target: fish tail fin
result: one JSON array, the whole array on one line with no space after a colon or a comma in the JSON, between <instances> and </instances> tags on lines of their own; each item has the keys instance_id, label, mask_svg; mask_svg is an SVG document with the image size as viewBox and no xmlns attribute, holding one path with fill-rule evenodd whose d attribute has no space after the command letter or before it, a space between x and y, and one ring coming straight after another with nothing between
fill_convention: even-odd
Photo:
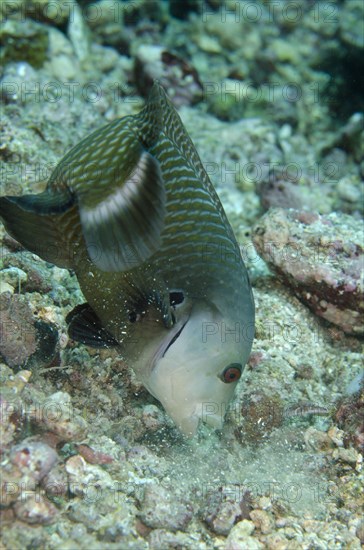
<instances>
[{"instance_id":1,"label":"fish tail fin","mask_svg":"<svg viewBox=\"0 0 364 550\"><path fill-rule=\"evenodd\" d=\"M70 194L63 196L61 201L60 192L53 196L46 191L38 195L8 196L0 197L0 217L3 221L7 232L29 250L49 262L65 268L72 268L71 256L66 242L67 234L65 223L65 215L72 205L72 198Z\"/></svg>"}]
</instances>

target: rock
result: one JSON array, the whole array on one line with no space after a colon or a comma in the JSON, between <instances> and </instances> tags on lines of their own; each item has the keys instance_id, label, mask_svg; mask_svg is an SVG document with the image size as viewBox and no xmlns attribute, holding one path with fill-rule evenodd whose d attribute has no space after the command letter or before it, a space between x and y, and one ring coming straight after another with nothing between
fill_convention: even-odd
<instances>
[{"instance_id":1,"label":"rock","mask_svg":"<svg viewBox=\"0 0 364 550\"><path fill-rule=\"evenodd\" d=\"M26 498L23 498L19 501L15 503L14 508L15 513L18 519L30 524L49 524L54 520L57 513L57 509L48 499L36 492L33 494L28 494Z\"/></svg>"},{"instance_id":2,"label":"rock","mask_svg":"<svg viewBox=\"0 0 364 550\"><path fill-rule=\"evenodd\" d=\"M178 548L182 549L195 548L197 547L197 542L195 537L191 534L184 533L180 532L172 533L164 529L155 529L150 532L148 539L151 550L169 550L173 548L178 549Z\"/></svg>"},{"instance_id":3,"label":"rock","mask_svg":"<svg viewBox=\"0 0 364 550\"><path fill-rule=\"evenodd\" d=\"M288 547L289 549L289 543L287 538L280 534L276 533L272 533L272 534L267 536L266 539L266 543L269 550L287 550Z\"/></svg>"},{"instance_id":4,"label":"rock","mask_svg":"<svg viewBox=\"0 0 364 550\"><path fill-rule=\"evenodd\" d=\"M318 430L311 426L304 432L304 438L305 442L308 447L313 449L316 451L326 451L333 447L332 441L328 435L324 432Z\"/></svg>"},{"instance_id":5,"label":"rock","mask_svg":"<svg viewBox=\"0 0 364 550\"><path fill-rule=\"evenodd\" d=\"M73 46L76 55L80 62L84 62L89 57L90 53L91 41L90 32L88 27L83 17L82 11L77 2L74 2L73 6L73 12L72 16L69 20L68 27L68 35Z\"/></svg>"},{"instance_id":6,"label":"rock","mask_svg":"<svg viewBox=\"0 0 364 550\"><path fill-rule=\"evenodd\" d=\"M97 494L105 490L110 490L115 489L115 483L108 472L106 472L101 466L88 464L81 455L74 455L68 459L65 465L65 469L68 477L69 490L73 495L82 496L91 501L97 498Z\"/></svg>"},{"instance_id":7,"label":"rock","mask_svg":"<svg viewBox=\"0 0 364 550\"><path fill-rule=\"evenodd\" d=\"M1 316L0 333L0 353L10 367L23 365L36 350L36 331L32 312L28 304L22 296L4 293L0 295L0 312Z\"/></svg>"},{"instance_id":8,"label":"rock","mask_svg":"<svg viewBox=\"0 0 364 550\"><path fill-rule=\"evenodd\" d=\"M337 460L351 464L356 464L358 460L359 456L359 454L355 449L351 448L346 449L344 448L338 448L333 451L333 455L332 455L335 460Z\"/></svg>"},{"instance_id":9,"label":"rock","mask_svg":"<svg viewBox=\"0 0 364 550\"><path fill-rule=\"evenodd\" d=\"M254 509L250 514L250 516L256 528L260 530L264 534L268 534L272 532L273 527L274 523L270 515L266 511L258 509Z\"/></svg>"},{"instance_id":10,"label":"rock","mask_svg":"<svg viewBox=\"0 0 364 550\"><path fill-rule=\"evenodd\" d=\"M339 180L337 184L337 190L340 198L344 201L351 203L359 203L363 200L361 185L359 178L352 176L345 176Z\"/></svg>"},{"instance_id":11,"label":"rock","mask_svg":"<svg viewBox=\"0 0 364 550\"><path fill-rule=\"evenodd\" d=\"M202 99L202 86L199 79L197 71L184 59L166 50L164 47L156 45L140 45L135 56L135 82L141 94L145 97L147 96L155 79L159 80L160 84L164 87L175 106L188 105L196 103Z\"/></svg>"},{"instance_id":12,"label":"rock","mask_svg":"<svg viewBox=\"0 0 364 550\"><path fill-rule=\"evenodd\" d=\"M14 62L6 65L3 71L0 83L1 83L1 98L6 103L13 103L24 104L27 102L29 94L25 93L25 88L36 90L39 85L39 77L35 69L26 61L20 61L16 63ZM5 235L4 240L4 244L13 250L17 251L22 250L21 245L16 241L9 243L10 236ZM11 145L13 145L11 135L7 137L4 133L3 140L4 144L6 143L9 147L10 158L16 152L11 150ZM15 173L15 178L20 176ZM16 181L12 181L13 186Z\"/></svg>"},{"instance_id":13,"label":"rock","mask_svg":"<svg viewBox=\"0 0 364 550\"><path fill-rule=\"evenodd\" d=\"M259 189L259 193L262 207L266 210L272 207L291 208L303 208L303 202L299 194L299 188L294 183L284 179L277 178L273 180L270 176L268 179L262 183Z\"/></svg>"},{"instance_id":14,"label":"rock","mask_svg":"<svg viewBox=\"0 0 364 550\"><path fill-rule=\"evenodd\" d=\"M253 532L255 528L254 523L248 520L242 520L233 527L228 536L224 550L259 550L264 548L264 545L257 539L250 536Z\"/></svg>"},{"instance_id":15,"label":"rock","mask_svg":"<svg viewBox=\"0 0 364 550\"><path fill-rule=\"evenodd\" d=\"M244 518L245 513L248 518L251 509L250 494L242 491L239 485L220 486L218 490L212 491L207 494L205 510L203 510L202 517L212 531L219 535L228 535L234 524Z\"/></svg>"},{"instance_id":16,"label":"rock","mask_svg":"<svg viewBox=\"0 0 364 550\"><path fill-rule=\"evenodd\" d=\"M21 444L15 445L11 450L9 458L12 464L18 468L22 474L24 479L31 479L37 483L45 477L51 470L58 460L58 455L54 449L45 443L41 441L24 440Z\"/></svg>"},{"instance_id":17,"label":"rock","mask_svg":"<svg viewBox=\"0 0 364 550\"><path fill-rule=\"evenodd\" d=\"M51 469L51 470L40 482L41 486L44 490L47 497L57 497L62 496L67 494L68 488L68 480L66 472L63 464L58 464Z\"/></svg>"},{"instance_id":18,"label":"rock","mask_svg":"<svg viewBox=\"0 0 364 550\"><path fill-rule=\"evenodd\" d=\"M235 531L239 533L242 537L244 535L248 537L249 536L254 532L255 528L255 526L253 522L249 520L245 519L236 524Z\"/></svg>"},{"instance_id":19,"label":"rock","mask_svg":"<svg viewBox=\"0 0 364 550\"><path fill-rule=\"evenodd\" d=\"M336 138L336 144L338 148L332 150L335 152L337 151L341 157L345 156L345 151L351 153L356 161L360 164L363 158L364 146L364 114L360 112L356 112L350 116L347 122L343 127ZM344 177L345 173L339 173L340 177ZM362 205L357 205L357 207L363 209ZM342 163L343 168L346 163ZM361 173L362 177L363 173Z\"/></svg>"},{"instance_id":20,"label":"rock","mask_svg":"<svg viewBox=\"0 0 364 550\"><path fill-rule=\"evenodd\" d=\"M83 76L80 67L79 61L76 57L71 43L64 34L57 29L51 28L49 32L49 59L45 64L45 69L56 79L61 82L69 82L75 80L79 84ZM62 89L56 87L56 94L58 89L64 93Z\"/></svg>"},{"instance_id":21,"label":"rock","mask_svg":"<svg viewBox=\"0 0 364 550\"><path fill-rule=\"evenodd\" d=\"M35 68L42 67L47 57L48 43L48 32L46 27L40 24L34 22L28 19L24 19L19 21L9 19L2 26L0 30L0 43L3 47L0 59L4 65L10 62L14 62L18 61L27 62Z\"/></svg>"},{"instance_id":22,"label":"rock","mask_svg":"<svg viewBox=\"0 0 364 550\"><path fill-rule=\"evenodd\" d=\"M288 285L300 299L319 316L340 327L345 333L359 335L364 333L364 274L363 263L362 222L350 216L337 212L324 215L301 211L276 208L268 211L253 228L253 242L256 249L284 285Z\"/></svg>"},{"instance_id":23,"label":"rock","mask_svg":"<svg viewBox=\"0 0 364 550\"><path fill-rule=\"evenodd\" d=\"M333 426L333 427L329 429L327 434L328 436L334 444L338 447L343 447L344 445L344 438L345 432L335 426Z\"/></svg>"},{"instance_id":24,"label":"rock","mask_svg":"<svg viewBox=\"0 0 364 550\"><path fill-rule=\"evenodd\" d=\"M151 432L154 432L160 429L166 425L166 421L165 417L160 409L155 405L147 405L143 407L142 416L142 420L147 430Z\"/></svg>"},{"instance_id":25,"label":"rock","mask_svg":"<svg viewBox=\"0 0 364 550\"><path fill-rule=\"evenodd\" d=\"M35 496L31 493L38 490L38 484L52 469L56 464L58 460L58 455L51 447L42 441L26 440L21 443L12 447L5 460L2 465L1 480L1 505L6 507L17 501L24 502L28 495ZM39 497L39 490L36 496Z\"/></svg>"},{"instance_id":26,"label":"rock","mask_svg":"<svg viewBox=\"0 0 364 550\"><path fill-rule=\"evenodd\" d=\"M0 395L0 453L3 453L8 446L12 443L15 436L17 425L16 420L14 417L15 410L14 403L5 399Z\"/></svg>"},{"instance_id":27,"label":"rock","mask_svg":"<svg viewBox=\"0 0 364 550\"><path fill-rule=\"evenodd\" d=\"M88 427L87 423L81 415L77 414L72 405L71 398L66 392L57 392L50 396L41 404L35 409L34 420L38 425L44 429L49 430L54 434L58 436L60 440L77 442L83 439L87 433Z\"/></svg>"},{"instance_id":28,"label":"rock","mask_svg":"<svg viewBox=\"0 0 364 550\"><path fill-rule=\"evenodd\" d=\"M364 389L362 388L357 389L350 397L345 396L342 400L339 401L337 410L335 414L335 418L338 424L341 429L337 429L333 428L327 433L333 440L337 446L342 447L344 444L344 435L345 437L345 443L350 444L357 448L359 451L363 452L364 448ZM362 383L362 376L358 377L358 382Z\"/></svg>"},{"instance_id":29,"label":"rock","mask_svg":"<svg viewBox=\"0 0 364 550\"><path fill-rule=\"evenodd\" d=\"M189 504L184 503L175 493L157 484L146 487L144 497L139 515L144 524L154 529L166 529L170 531L185 530L192 518L193 514L192 510Z\"/></svg>"},{"instance_id":30,"label":"rock","mask_svg":"<svg viewBox=\"0 0 364 550\"><path fill-rule=\"evenodd\" d=\"M57 328L55 324L46 322L40 319L35 322L37 346L36 352L31 357L28 364L30 368L44 368L53 364L56 358L58 351L58 345L59 337Z\"/></svg>"},{"instance_id":31,"label":"rock","mask_svg":"<svg viewBox=\"0 0 364 550\"><path fill-rule=\"evenodd\" d=\"M231 500L228 500L224 502L220 502L220 504L214 512L206 517L206 522L212 530L217 534L226 536L230 531L232 527L236 522L241 515L241 510L238 502L235 502Z\"/></svg>"},{"instance_id":32,"label":"rock","mask_svg":"<svg viewBox=\"0 0 364 550\"><path fill-rule=\"evenodd\" d=\"M16 267L9 267L0 271L0 276L1 292L3 292L3 283L7 283L17 290L21 289L27 281L27 274L23 270Z\"/></svg>"},{"instance_id":33,"label":"rock","mask_svg":"<svg viewBox=\"0 0 364 550\"><path fill-rule=\"evenodd\" d=\"M129 54L130 45L132 42L133 34L131 30L127 28L124 22L125 15L132 10L135 5L131 3L128 5L119 1L111 0L101 0L94 3L90 3L86 8L86 19L88 24L99 39L103 44L116 47L121 54Z\"/></svg>"},{"instance_id":34,"label":"rock","mask_svg":"<svg viewBox=\"0 0 364 550\"><path fill-rule=\"evenodd\" d=\"M1 384L0 405L0 454L4 453L11 445L22 425L24 418L21 414L22 403L21 400L21 395L31 376L31 372L23 370L14 375L9 368L10 373L5 375L7 367L3 364L2 374L5 374Z\"/></svg>"},{"instance_id":35,"label":"rock","mask_svg":"<svg viewBox=\"0 0 364 550\"><path fill-rule=\"evenodd\" d=\"M207 35L201 35L197 37L196 36L196 41L199 47L202 50L209 53L216 54L220 53L222 52L222 48L220 43L219 43L217 39Z\"/></svg>"},{"instance_id":36,"label":"rock","mask_svg":"<svg viewBox=\"0 0 364 550\"><path fill-rule=\"evenodd\" d=\"M10 283L4 282L0 279L0 294L5 293L14 294L14 287L9 284Z\"/></svg>"},{"instance_id":37,"label":"rock","mask_svg":"<svg viewBox=\"0 0 364 550\"><path fill-rule=\"evenodd\" d=\"M238 417L237 427L235 432L238 439L245 443L247 441L255 443L264 439L275 428L279 427L283 423L284 413L283 403L278 394L268 395L261 391L256 391L252 393L244 395L241 405L241 413Z\"/></svg>"},{"instance_id":38,"label":"rock","mask_svg":"<svg viewBox=\"0 0 364 550\"><path fill-rule=\"evenodd\" d=\"M88 463L93 464L109 464L114 461L113 457L105 453L96 450L84 444L82 444L77 446L77 449L80 454Z\"/></svg>"},{"instance_id":39,"label":"rock","mask_svg":"<svg viewBox=\"0 0 364 550\"><path fill-rule=\"evenodd\" d=\"M27 16L38 21L47 23L53 25L62 26L69 18L72 14L74 7L73 1L67 0L26 0L24 8Z\"/></svg>"},{"instance_id":40,"label":"rock","mask_svg":"<svg viewBox=\"0 0 364 550\"><path fill-rule=\"evenodd\" d=\"M8 254L3 259L3 263L4 269L0 273L0 278L5 280L14 287L17 292L19 287L21 292L34 292L47 293L52 290L52 274L50 270L46 268L42 262L35 260L29 252L23 252L20 254Z\"/></svg>"},{"instance_id":41,"label":"rock","mask_svg":"<svg viewBox=\"0 0 364 550\"><path fill-rule=\"evenodd\" d=\"M339 18L340 34L343 41L350 46L360 49L364 49L364 36L363 29L364 7L362 0L345 0Z\"/></svg>"},{"instance_id":42,"label":"rock","mask_svg":"<svg viewBox=\"0 0 364 550\"><path fill-rule=\"evenodd\" d=\"M363 543L364 545L364 520L362 520L358 525L356 529L356 535L359 539L362 545Z\"/></svg>"},{"instance_id":43,"label":"rock","mask_svg":"<svg viewBox=\"0 0 364 550\"><path fill-rule=\"evenodd\" d=\"M188 19L189 13L194 12L198 12L202 9L199 0L185 0L183 3L179 0L169 0L169 11L172 16L183 20Z\"/></svg>"}]
</instances>

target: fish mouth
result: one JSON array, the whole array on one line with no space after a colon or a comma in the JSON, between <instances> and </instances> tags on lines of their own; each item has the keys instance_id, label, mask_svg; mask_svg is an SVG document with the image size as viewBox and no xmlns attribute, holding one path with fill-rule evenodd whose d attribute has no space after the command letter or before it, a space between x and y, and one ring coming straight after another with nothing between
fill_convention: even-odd
<instances>
[{"instance_id":1,"label":"fish mouth","mask_svg":"<svg viewBox=\"0 0 364 550\"><path fill-rule=\"evenodd\" d=\"M163 358L168 350L178 338L182 332L186 324L188 319L187 319L172 337L165 348L161 356Z\"/></svg>"},{"instance_id":2,"label":"fish mouth","mask_svg":"<svg viewBox=\"0 0 364 550\"><path fill-rule=\"evenodd\" d=\"M163 358L168 350L178 338L181 334L190 317L189 315L185 316L185 317L175 324L175 326L170 329L168 334L168 338L165 338L157 349L155 353L151 362L151 372L155 369L156 365L161 358Z\"/></svg>"}]
</instances>

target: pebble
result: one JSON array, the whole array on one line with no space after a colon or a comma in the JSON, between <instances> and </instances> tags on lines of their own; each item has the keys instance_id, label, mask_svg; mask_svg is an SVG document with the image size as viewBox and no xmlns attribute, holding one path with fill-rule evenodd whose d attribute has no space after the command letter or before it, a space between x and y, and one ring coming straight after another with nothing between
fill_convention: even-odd
<instances>
[{"instance_id":1,"label":"pebble","mask_svg":"<svg viewBox=\"0 0 364 550\"><path fill-rule=\"evenodd\" d=\"M241 509L238 502L230 501L220 502L220 504L214 516L206 518L206 522L209 526L216 534L221 535L228 535L228 534L235 523L238 517L241 516Z\"/></svg>"},{"instance_id":2,"label":"pebble","mask_svg":"<svg viewBox=\"0 0 364 550\"><path fill-rule=\"evenodd\" d=\"M270 515L266 511L258 509L254 509L256 510L251 511L250 516L256 528L260 530L264 534L268 534L272 532L273 527L274 523Z\"/></svg>"},{"instance_id":3,"label":"pebble","mask_svg":"<svg viewBox=\"0 0 364 550\"><path fill-rule=\"evenodd\" d=\"M364 545L364 520L362 520L358 525L356 528L356 535L359 539L362 545L363 543Z\"/></svg>"},{"instance_id":4,"label":"pebble","mask_svg":"<svg viewBox=\"0 0 364 550\"><path fill-rule=\"evenodd\" d=\"M273 533L266 538L266 544L268 549L269 547L269 550L288 550L289 546L288 540L283 536L277 533Z\"/></svg>"},{"instance_id":5,"label":"pebble","mask_svg":"<svg viewBox=\"0 0 364 550\"><path fill-rule=\"evenodd\" d=\"M0 272L0 282L4 276L5 280L13 286L16 291L25 292L34 292L47 293L51 291L52 287L52 272L39 261L35 261L32 254L23 252L22 254L14 254L14 253L6 255L3 260L4 269ZM8 273L11 271L12 273L15 269L18 275L15 277ZM12 279L9 278L9 274Z\"/></svg>"},{"instance_id":6,"label":"pebble","mask_svg":"<svg viewBox=\"0 0 364 550\"><path fill-rule=\"evenodd\" d=\"M0 352L7 364L11 367L23 365L36 350L36 331L32 311L29 305L22 296L4 293L0 295L0 313L1 317L0 332Z\"/></svg>"},{"instance_id":7,"label":"pebble","mask_svg":"<svg viewBox=\"0 0 364 550\"><path fill-rule=\"evenodd\" d=\"M46 496L59 496L66 495L68 490L68 481L66 472L63 464L58 464L51 469L51 470L41 481L41 485L45 492Z\"/></svg>"},{"instance_id":8,"label":"pebble","mask_svg":"<svg viewBox=\"0 0 364 550\"><path fill-rule=\"evenodd\" d=\"M15 503L14 508L15 513L18 519L30 524L49 524L54 520L57 514L57 508L47 499L35 491L33 494L29 494L25 500L23 499Z\"/></svg>"},{"instance_id":9,"label":"pebble","mask_svg":"<svg viewBox=\"0 0 364 550\"><path fill-rule=\"evenodd\" d=\"M78 61L75 56L71 43L64 34L57 29L51 28L49 32L49 55L48 53L49 61L45 62L45 67L50 74L62 82L69 82L75 80L78 82L81 75L78 65Z\"/></svg>"},{"instance_id":10,"label":"pebble","mask_svg":"<svg viewBox=\"0 0 364 550\"><path fill-rule=\"evenodd\" d=\"M69 37L77 57L82 63L89 57L90 53L91 40L90 36L90 32L88 27L82 15L82 11L77 2L74 2L72 8L73 6L73 12L72 16L69 20L68 27L68 35Z\"/></svg>"},{"instance_id":11,"label":"pebble","mask_svg":"<svg viewBox=\"0 0 364 550\"><path fill-rule=\"evenodd\" d=\"M136 84L141 94L145 96L148 94L152 84L155 79L159 80L161 84L165 89L176 107L183 105L191 105L201 100L202 96L202 87L197 72L184 58L180 57L175 54L168 51L163 47L158 45L146 45L142 44L136 52L135 61L135 68Z\"/></svg>"},{"instance_id":12,"label":"pebble","mask_svg":"<svg viewBox=\"0 0 364 550\"><path fill-rule=\"evenodd\" d=\"M27 282L27 274L23 270L16 267L10 267L0 271L0 283L2 288L3 283L7 283L13 287L14 289L18 289ZM0 291L3 292L3 290Z\"/></svg>"},{"instance_id":13,"label":"pebble","mask_svg":"<svg viewBox=\"0 0 364 550\"><path fill-rule=\"evenodd\" d=\"M69 491L76 496L83 496L91 501L97 499L97 495L105 489L115 489L115 482L111 477L101 466L88 464L82 456L78 455L74 455L68 459L65 465L65 470L67 474L69 486Z\"/></svg>"},{"instance_id":14,"label":"pebble","mask_svg":"<svg viewBox=\"0 0 364 550\"><path fill-rule=\"evenodd\" d=\"M5 383L5 387L11 389L13 394L21 394L23 390L29 381L32 375L31 371L27 370L22 370L17 373L9 378Z\"/></svg>"},{"instance_id":15,"label":"pebble","mask_svg":"<svg viewBox=\"0 0 364 550\"><path fill-rule=\"evenodd\" d=\"M5 282L0 279L0 294L4 293L8 292L6 293L14 294L14 287L9 284L10 283Z\"/></svg>"},{"instance_id":16,"label":"pebble","mask_svg":"<svg viewBox=\"0 0 364 550\"><path fill-rule=\"evenodd\" d=\"M52 447L41 441L24 440L21 444L16 445L11 449L10 458L11 463L17 467L25 478L33 480L37 483L48 474L58 461L58 454Z\"/></svg>"},{"instance_id":17,"label":"pebble","mask_svg":"<svg viewBox=\"0 0 364 550\"><path fill-rule=\"evenodd\" d=\"M65 392L56 392L48 397L45 402L35 409L35 415L34 420L39 424L58 436L62 441L71 441L76 442L81 440L86 436L88 429L88 425L85 419L75 411L72 404L70 395Z\"/></svg>"},{"instance_id":18,"label":"pebble","mask_svg":"<svg viewBox=\"0 0 364 550\"><path fill-rule=\"evenodd\" d=\"M173 531L181 530L185 530L192 518L193 514L191 507L171 491L160 485L152 484L146 487L144 497L139 515L144 524L154 529L165 529Z\"/></svg>"},{"instance_id":19,"label":"pebble","mask_svg":"<svg viewBox=\"0 0 364 550\"><path fill-rule=\"evenodd\" d=\"M333 426L333 427L329 429L327 434L328 436L333 442L337 447L343 447L344 445L344 440L345 432L335 426Z\"/></svg>"},{"instance_id":20,"label":"pebble","mask_svg":"<svg viewBox=\"0 0 364 550\"><path fill-rule=\"evenodd\" d=\"M148 539L151 550L160 550L181 549L191 549L196 547L196 541L192 535L185 533L180 532L172 533L164 529L155 529L150 532Z\"/></svg>"},{"instance_id":21,"label":"pebble","mask_svg":"<svg viewBox=\"0 0 364 550\"><path fill-rule=\"evenodd\" d=\"M304 439L305 443L308 447L317 451L324 451L329 449L333 446L330 437L324 432L317 430L311 426L304 432Z\"/></svg>"},{"instance_id":22,"label":"pebble","mask_svg":"<svg viewBox=\"0 0 364 550\"><path fill-rule=\"evenodd\" d=\"M222 49L220 44L219 43L216 39L210 36L206 35L200 35L201 36L198 36L196 42L197 40L198 45L201 49L202 50L209 53L221 53Z\"/></svg>"},{"instance_id":23,"label":"pebble","mask_svg":"<svg viewBox=\"0 0 364 550\"><path fill-rule=\"evenodd\" d=\"M339 448L334 450L332 455L335 460L337 460L351 464L356 464L358 460L359 456L359 454L355 449L351 448L346 449L344 448Z\"/></svg>"},{"instance_id":24,"label":"pebble","mask_svg":"<svg viewBox=\"0 0 364 550\"><path fill-rule=\"evenodd\" d=\"M148 431L154 432L158 430L163 427L166 423L165 417L160 409L155 405L151 404L143 407L142 414L142 420L145 426Z\"/></svg>"},{"instance_id":25,"label":"pebble","mask_svg":"<svg viewBox=\"0 0 364 550\"><path fill-rule=\"evenodd\" d=\"M337 190L340 197L341 198L351 203L356 203L362 199L362 192L360 188L360 184L359 180L351 176L345 176L338 181L337 186Z\"/></svg>"},{"instance_id":26,"label":"pebble","mask_svg":"<svg viewBox=\"0 0 364 550\"><path fill-rule=\"evenodd\" d=\"M243 520L236 524L231 530L228 536L224 550L260 550L264 548L264 545L258 540L250 535L252 534L255 528L254 523L248 520Z\"/></svg>"}]
</instances>

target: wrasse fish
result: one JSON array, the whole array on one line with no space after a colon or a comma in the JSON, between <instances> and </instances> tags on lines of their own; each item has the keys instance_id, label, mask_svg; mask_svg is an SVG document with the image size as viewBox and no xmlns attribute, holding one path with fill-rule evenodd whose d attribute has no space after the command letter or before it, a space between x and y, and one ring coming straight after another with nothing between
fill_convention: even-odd
<instances>
[{"instance_id":1,"label":"wrasse fish","mask_svg":"<svg viewBox=\"0 0 364 550\"><path fill-rule=\"evenodd\" d=\"M196 151L175 109L157 81L146 104L139 114L118 119L92 133L67 153L54 170L44 192L34 195L0 197L0 214L9 233L25 247L45 260L60 267L74 270L87 303L79 305L67 316L70 337L89 346L102 347L116 346L149 392L158 399L183 433L194 436L201 419L220 429L225 413L250 352L254 333L254 302L250 284L237 242L222 206Z\"/></svg>"}]
</instances>

